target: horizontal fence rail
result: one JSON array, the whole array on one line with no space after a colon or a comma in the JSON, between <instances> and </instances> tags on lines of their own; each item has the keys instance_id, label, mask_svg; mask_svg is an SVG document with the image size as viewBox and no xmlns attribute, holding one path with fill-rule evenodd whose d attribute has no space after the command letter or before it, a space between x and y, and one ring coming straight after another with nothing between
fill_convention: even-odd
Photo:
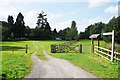
<instances>
[{"instance_id":1,"label":"horizontal fence rail","mask_svg":"<svg viewBox=\"0 0 120 80\"><path fill-rule=\"evenodd\" d=\"M114 56L115 57L111 57L111 53L112 51L108 49L96 46L95 47L95 53L100 56L110 61L111 59L112 58L115 60L120 61L120 53L116 52L114 52Z\"/></svg>"},{"instance_id":2,"label":"horizontal fence rail","mask_svg":"<svg viewBox=\"0 0 120 80\"><path fill-rule=\"evenodd\" d=\"M1 51L10 51L14 52L19 51L25 51L25 53L28 53L28 49L29 49L28 45L24 45L26 46L0 46L1 47Z\"/></svg>"}]
</instances>

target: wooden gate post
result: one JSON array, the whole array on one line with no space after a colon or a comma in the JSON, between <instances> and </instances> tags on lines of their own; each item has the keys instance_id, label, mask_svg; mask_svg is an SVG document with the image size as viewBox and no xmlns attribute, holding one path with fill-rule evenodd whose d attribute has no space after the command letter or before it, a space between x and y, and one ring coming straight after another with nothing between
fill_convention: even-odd
<instances>
[{"instance_id":1,"label":"wooden gate post","mask_svg":"<svg viewBox=\"0 0 120 80\"><path fill-rule=\"evenodd\" d=\"M56 53L56 45L51 45L51 53Z\"/></svg>"},{"instance_id":2,"label":"wooden gate post","mask_svg":"<svg viewBox=\"0 0 120 80\"><path fill-rule=\"evenodd\" d=\"M78 51L79 49L79 53L82 53L82 44L80 44L79 47Z\"/></svg>"},{"instance_id":3,"label":"wooden gate post","mask_svg":"<svg viewBox=\"0 0 120 80\"><path fill-rule=\"evenodd\" d=\"M12 46L12 52L14 52L14 46Z\"/></svg>"},{"instance_id":4,"label":"wooden gate post","mask_svg":"<svg viewBox=\"0 0 120 80\"><path fill-rule=\"evenodd\" d=\"M94 53L94 39L92 37L91 42L91 52Z\"/></svg>"},{"instance_id":5,"label":"wooden gate post","mask_svg":"<svg viewBox=\"0 0 120 80\"><path fill-rule=\"evenodd\" d=\"M114 49L115 45L114 44L114 29L112 32L112 48L111 57L111 61L113 61L114 55Z\"/></svg>"},{"instance_id":6,"label":"wooden gate post","mask_svg":"<svg viewBox=\"0 0 120 80\"><path fill-rule=\"evenodd\" d=\"M98 49L99 51L100 44L100 40L98 38Z\"/></svg>"},{"instance_id":7,"label":"wooden gate post","mask_svg":"<svg viewBox=\"0 0 120 80\"><path fill-rule=\"evenodd\" d=\"M27 54L28 50L28 45L26 45L26 51L25 51Z\"/></svg>"}]
</instances>

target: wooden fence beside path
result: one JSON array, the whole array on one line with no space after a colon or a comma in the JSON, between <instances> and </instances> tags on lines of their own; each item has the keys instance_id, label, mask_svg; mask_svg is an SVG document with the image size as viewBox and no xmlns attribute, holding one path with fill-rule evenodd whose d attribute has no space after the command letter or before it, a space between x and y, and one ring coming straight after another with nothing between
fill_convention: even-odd
<instances>
[{"instance_id":1,"label":"wooden fence beside path","mask_svg":"<svg viewBox=\"0 0 120 80\"><path fill-rule=\"evenodd\" d=\"M116 52L115 51L113 57L111 53L113 52L111 50L104 48L96 46L95 47L95 53L100 56L108 60L112 60L111 59L115 60L120 61L120 53Z\"/></svg>"},{"instance_id":2,"label":"wooden fence beside path","mask_svg":"<svg viewBox=\"0 0 120 80\"><path fill-rule=\"evenodd\" d=\"M29 47L28 45L22 46L18 46L14 45L16 46L0 46L1 47L1 51L12 51L13 53L17 51L25 51L23 52L28 53Z\"/></svg>"}]
</instances>

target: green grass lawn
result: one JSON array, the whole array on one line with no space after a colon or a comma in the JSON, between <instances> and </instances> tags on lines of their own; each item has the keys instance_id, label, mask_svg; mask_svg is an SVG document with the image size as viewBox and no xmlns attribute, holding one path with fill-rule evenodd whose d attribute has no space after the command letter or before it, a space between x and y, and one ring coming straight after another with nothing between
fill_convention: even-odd
<instances>
[{"instance_id":1,"label":"green grass lawn","mask_svg":"<svg viewBox=\"0 0 120 80\"><path fill-rule=\"evenodd\" d=\"M90 40L82 40L74 44L82 44L83 48L83 52L82 54L78 53L55 53L55 54L50 52L50 45L53 44L57 43L58 44L63 43L63 41L46 41L43 43L44 42L39 42L46 50L48 54L55 57L64 59L69 61L75 65L80 67L91 73L92 73L98 77L103 78L118 78L118 63L116 62L112 62L114 63L107 61L109 60L104 59L99 56L95 54L90 52L90 42L91 44ZM104 45L108 44L102 41L101 42L101 46L106 46ZM94 43L97 44L97 42Z\"/></svg>"},{"instance_id":2,"label":"green grass lawn","mask_svg":"<svg viewBox=\"0 0 120 80\"><path fill-rule=\"evenodd\" d=\"M45 60L46 60L45 55L44 57L43 51L46 50L47 54L48 54L55 57L67 60L74 64L75 65L82 68L87 71L91 73L92 73L98 77L103 78L117 78L118 76L118 66L118 62L112 62L114 63L107 61L109 60L104 59L99 56L95 54L90 52L90 45L91 41L89 40L81 40L78 42L74 44L82 44L83 48L83 53L51 53L51 49L50 51L51 46L49 45L54 44L61 44L66 42L68 41L25 41L7 42L2 42L3 51L1 53L0 51L0 55L2 55L2 73L4 77L11 78L21 78L28 74L31 71L32 65L31 57L30 57L32 53L37 52L37 54L36 54L40 59ZM26 55L24 48L26 44L29 46L28 52ZM101 42L101 46L105 47L108 44L102 41ZM12 52L13 45L15 50L16 51ZM94 43L97 44L97 42Z\"/></svg>"},{"instance_id":3,"label":"green grass lawn","mask_svg":"<svg viewBox=\"0 0 120 80\"><path fill-rule=\"evenodd\" d=\"M0 62L2 57L2 61L0 65L0 73L2 68L2 77L5 78L22 78L28 74L31 70L32 69L32 65L31 54L35 52L37 52L36 56L37 55L41 60L46 60L46 58L43 53L44 50L46 49L50 49L50 44L51 42L54 43L59 43L59 41L17 41L16 42L14 41L9 42L4 42L0 43L1 48L2 46L2 51L0 53ZM27 43L29 50L28 48L28 53L25 53L25 47ZM64 41L63 41L61 42L66 42Z\"/></svg>"},{"instance_id":4,"label":"green grass lawn","mask_svg":"<svg viewBox=\"0 0 120 80\"><path fill-rule=\"evenodd\" d=\"M2 77L5 78L22 78L30 72L32 68L32 64L31 55L35 50L33 47L33 45L32 41L17 41L15 42L4 42L0 43L2 46L2 52L1 50L0 55L2 55ZM29 46L28 53L25 53L25 45L27 44ZM14 47L14 53L13 50L13 45Z\"/></svg>"}]
</instances>

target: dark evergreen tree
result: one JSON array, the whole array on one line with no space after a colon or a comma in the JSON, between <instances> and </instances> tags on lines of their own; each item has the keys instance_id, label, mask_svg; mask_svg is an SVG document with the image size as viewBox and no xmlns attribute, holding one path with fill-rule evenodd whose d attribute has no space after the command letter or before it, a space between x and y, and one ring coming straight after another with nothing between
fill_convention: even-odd
<instances>
[{"instance_id":1,"label":"dark evergreen tree","mask_svg":"<svg viewBox=\"0 0 120 80\"><path fill-rule=\"evenodd\" d=\"M11 32L13 32L14 24L14 20L13 16L11 16L9 15L7 20L8 22L8 28L9 28L7 32L8 34L9 39L11 37L13 36L10 34L14 34Z\"/></svg>"},{"instance_id":2,"label":"dark evergreen tree","mask_svg":"<svg viewBox=\"0 0 120 80\"><path fill-rule=\"evenodd\" d=\"M9 32L8 32L10 28L8 27L8 23L4 21L1 21L2 25L2 40L8 40L8 38Z\"/></svg>"},{"instance_id":3,"label":"dark evergreen tree","mask_svg":"<svg viewBox=\"0 0 120 80\"><path fill-rule=\"evenodd\" d=\"M38 17L36 18L38 18L37 23L37 25L35 29L36 38L43 39L51 39L51 28L48 22L46 17L47 15L48 14L44 14L43 10L39 15L38 13Z\"/></svg>"},{"instance_id":4,"label":"dark evergreen tree","mask_svg":"<svg viewBox=\"0 0 120 80\"><path fill-rule=\"evenodd\" d=\"M44 28L44 38L47 39L51 39L52 38L51 35L51 28L48 22L46 22L46 24Z\"/></svg>"},{"instance_id":5,"label":"dark evergreen tree","mask_svg":"<svg viewBox=\"0 0 120 80\"><path fill-rule=\"evenodd\" d=\"M68 40L67 31L71 29L68 27L64 29L59 31L58 33L59 37L63 40Z\"/></svg>"},{"instance_id":6,"label":"dark evergreen tree","mask_svg":"<svg viewBox=\"0 0 120 80\"><path fill-rule=\"evenodd\" d=\"M13 31L15 39L16 38L24 38L25 36L25 28L24 17L20 12L17 17Z\"/></svg>"},{"instance_id":7,"label":"dark evergreen tree","mask_svg":"<svg viewBox=\"0 0 120 80\"><path fill-rule=\"evenodd\" d=\"M58 38L58 34L56 28L55 28L52 33L53 37L54 40L57 36Z\"/></svg>"},{"instance_id":8,"label":"dark evergreen tree","mask_svg":"<svg viewBox=\"0 0 120 80\"><path fill-rule=\"evenodd\" d=\"M79 39L86 39L85 34L85 32L80 32L79 35Z\"/></svg>"},{"instance_id":9,"label":"dark evergreen tree","mask_svg":"<svg viewBox=\"0 0 120 80\"><path fill-rule=\"evenodd\" d=\"M31 31L29 26L25 26L25 34L26 38L30 38L31 34Z\"/></svg>"}]
</instances>

